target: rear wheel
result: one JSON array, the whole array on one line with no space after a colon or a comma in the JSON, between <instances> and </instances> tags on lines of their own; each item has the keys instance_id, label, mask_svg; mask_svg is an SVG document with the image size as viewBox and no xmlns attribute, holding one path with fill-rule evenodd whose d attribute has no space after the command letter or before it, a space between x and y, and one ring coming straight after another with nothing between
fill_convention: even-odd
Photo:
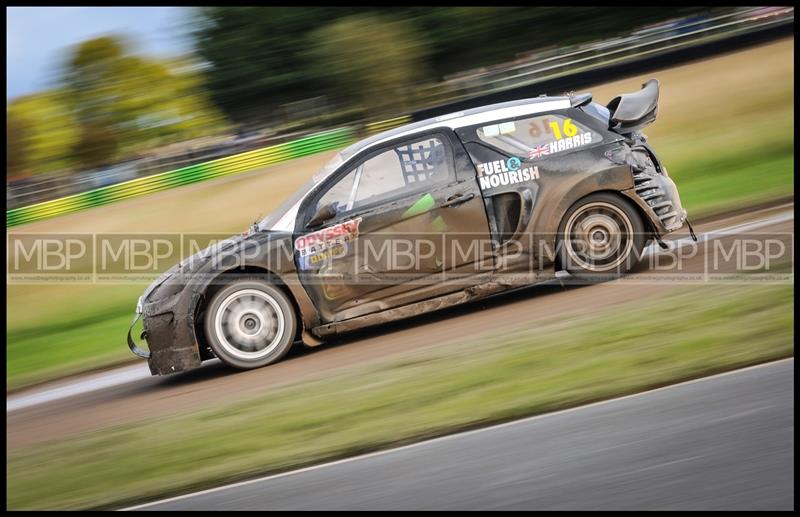
<instances>
[{"instance_id":1,"label":"rear wheel","mask_svg":"<svg viewBox=\"0 0 800 517\"><path fill-rule=\"evenodd\" d=\"M287 353L293 343L296 330L296 317L290 300L280 289L263 280L246 278L235 281L216 292L210 300L205 316L205 332L209 345L220 360L232 367L243 369L258 368L277 361Z\"/></svg>"},{"instance_id":2,"label":"rear wheel","mask_svg":"<svg viewBox=\"0 0 800 517\"><path fill-rule=\"evenodd\" d=\"M638 263L648 237L640 216L631 203L617 195L606 193L598 193L590 195L576 203L565 215L559 228L558 239L558 249L562 267L575 276L592 278L613 277L626 273Z\"/></svg>"}]
</instances>

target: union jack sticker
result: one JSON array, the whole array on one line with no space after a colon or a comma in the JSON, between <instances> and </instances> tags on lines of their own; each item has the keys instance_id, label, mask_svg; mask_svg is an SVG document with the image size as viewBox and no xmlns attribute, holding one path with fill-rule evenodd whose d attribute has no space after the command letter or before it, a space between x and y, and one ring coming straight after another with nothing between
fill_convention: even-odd
<instances>
[{"instance_id":1,"label":"union jack sticker","mask_svg":"<svg viewBox=\"0 0 800 517\"><path fill-rule=\"evenodd\" d=\"M549 145L538 145L529 151L528 156L529 159L533 159L540 158L546 155L549 155L550 153Z\"/></svg>"}]
</instances>

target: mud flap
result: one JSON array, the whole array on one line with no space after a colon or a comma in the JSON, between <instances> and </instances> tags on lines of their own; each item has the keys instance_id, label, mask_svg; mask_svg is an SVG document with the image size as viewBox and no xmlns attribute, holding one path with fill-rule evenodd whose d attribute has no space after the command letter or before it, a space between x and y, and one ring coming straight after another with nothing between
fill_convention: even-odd
<instances>
[{"instance_id":1,"label":"mud flap","mask_svg":"<svg viewBox=\"0 0 800 517\"><path fill-rule=\"evenodd\" d=\"M660 236L654 234L654 237L656 241L661 248L661 249L665 250L669 249L669 246L662 240Z\"/></svg>"},{"instance_id":2,"label":"mud flap","mask_svg":"<svg viewBox=\"0 0 800 517\"><path fill-rule=\"evenodd\" d=\"M137 314L133 320L129 328L127 335L127 342L130 349L134 354L140 357L145 359L149 359L151 354L147 351L140 349L132 339L131 334L133 328L137 322L141 318L141 314Z\"/></svg>"},{"instance_id":3,"label":"mud flap","mask_svg":"<svg viewBox=\"0 0 800 517\"><path fill-rule=\"evenodd\" d=\"M698 239L694 232L691 224L688 219L686 217L685 221L688 227L690 234L690 235L694 242L698 242Z\"/></svg>"}]
</instances>

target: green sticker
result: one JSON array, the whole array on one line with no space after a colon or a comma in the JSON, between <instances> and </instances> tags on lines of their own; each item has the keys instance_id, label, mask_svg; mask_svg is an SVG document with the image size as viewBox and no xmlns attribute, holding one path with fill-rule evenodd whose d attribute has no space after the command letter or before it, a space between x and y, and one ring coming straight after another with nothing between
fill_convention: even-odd
<instances>
[{"instance_id":1,"label":"green sticker","mask_svg":"<svg viewBox=\"0 0 800 517\"><path fill-rule=\"evenodd\" d=\"M432 195L428 193L424 195L418 200L402 215L402 219L404 219L422 214L432 209L435 205L435 201Z\"/></svg>"},{"instance_id":2,"label":"green sticker","mask_svg":"<svg viewBox=\"0 0 800 517\"><path fill-rule=\"evenodd\" d=\"M431 227L436 231L442 233L447 229L447 226L445 222L441 216L439 216L431 223Z\"/></svg>"}]
</instances>

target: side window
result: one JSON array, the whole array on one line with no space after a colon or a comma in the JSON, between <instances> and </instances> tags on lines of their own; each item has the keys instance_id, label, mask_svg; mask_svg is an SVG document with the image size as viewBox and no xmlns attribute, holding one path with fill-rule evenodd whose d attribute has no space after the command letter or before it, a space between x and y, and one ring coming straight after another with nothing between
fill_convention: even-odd
<instances>
[{"instance_id":1,"label":"side window","mask_svg":"<svg viewBox=\"0 0 800 517\"><path fill-rule=\"evenodd\" d=\"M338 213L345 213L365 206L398 198L451 181L454 175L450 149L440 138L428 137L385 150L359 164L329 189L317 202L317 209L333 202Z\"/></svg>"},{"instance_id":2,"label":"side window","mask_svg":"<svg viewBox=\"0 0 800 517\"><path fill-rule=\"evenodd\" d=\"M477 135L480 140L514 156L530 159L539 159L602 141L602 135L565 116L556 114L548 114L520 120L499 123L485 126L478 128Z\"/></svg>"}]
</instances>

